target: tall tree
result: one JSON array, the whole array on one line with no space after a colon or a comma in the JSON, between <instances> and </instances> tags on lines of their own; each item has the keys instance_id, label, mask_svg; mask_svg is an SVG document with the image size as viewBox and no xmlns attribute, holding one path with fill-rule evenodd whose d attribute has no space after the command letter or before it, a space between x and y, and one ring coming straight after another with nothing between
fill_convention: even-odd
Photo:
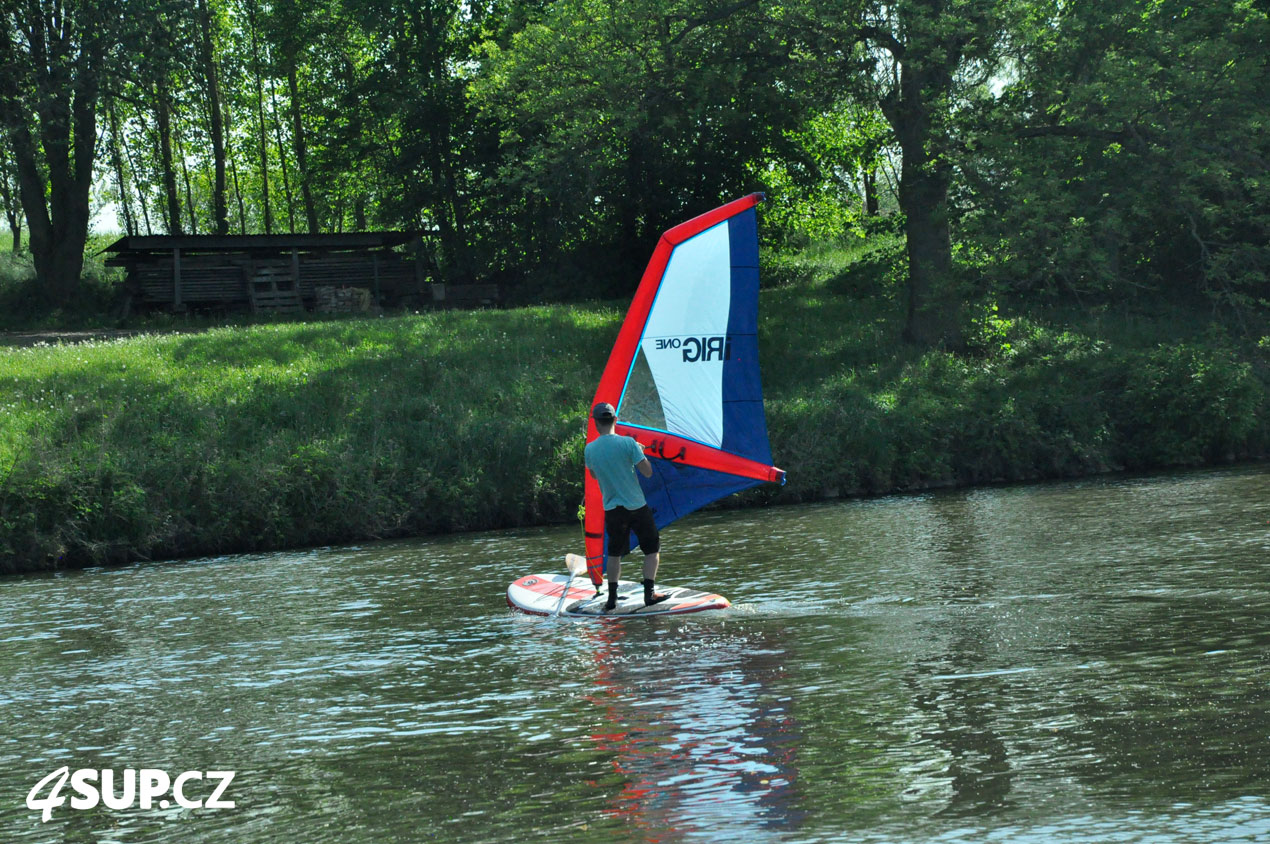
<instances>
[{"instance_id":1,"label":"tall tree","mask_svg":"<svg viewBox=\"0 0 1270 844\"><path fill-rule=\"evenodd\" d=\"M271 205L268 144L268 135L265 116L264 76L265 71L260 38L259 6L256 0L247 0L248 23L251 48L251 71L254 77L256 118L257 118L261 195L264 230L267 235L273 232L273 218Z\"/></svg>"},{"instance_id":2,"label":"tall tree","mask_svg":"<svg viewBox=\"0 0 1270 844\"><path fill-rule=\"evenodd\" d=\"M144 166L138 163L137 157L134 153L134 146L139 153L142 148L142 144L134 144L125 142L121 142L128 164L128 169L133 175L133 183L146 235L151 235L153 231L150 216L148 193L148 184ZM142 135L146 132L144 116L144 112L139 110L134 114Z\"/></svg>"},{"instance_id":3,"label":"tall tree","mask_svg":"<svg viewBox=\"0 0 1270 844\"><path fill-rule=\"evenodd\" d=\"M443 255L442 266L449 281L469 280L473 274L472 239L469 233L473 168L471 159L473 122L464 69L472 65L488 7L454 0L349 0L349 6L367 29L367 54L361 57L360 79L350 85L348 93L362 102L356 110L365 116L366 131L350 142L370 154L378 171L379 214L436 230ZM352 197L355 227L366 206L366 195Z\"/></svg>"},{"instance_id":4,"label":"tall tree","mask_svg":"<svg viewBox=\"0 0 1270 844\"><path fill-rule=\"evenodd\" d=\"M304 123L302 117L301 102L297 67L293 61L288 66L287 74L292 126L292 132L302 199L308 232L314 234L319 232L320 226L313 194L312 179Z\"/></svg>"},{"instance_id":5,"label":"tall tree","mask_svg":"<svg viewBox=\"0 0 1270 844\"><path fill-rule=\"evenodd\" d=\"M962 342L961 305L965 292L958 289L953 269L950 192L955 174L954 155L958 145L955 116L969 101L968 93L983 86L1000 61L1013 20L1027 12L1027 0L901 0L897 2L812 0L787 21L807 42L808 52L838 86L883 112L900 149L901 167L898 198L904 216L909 270L905 339L922 346L960 346Z\"/></svg>"},{"instance_id":6,"label":"tall tree","mask_svg":"<svg viewBox=\"0 0 1270 844\"><path fill-rule=\"evenodd\" d=\"M112 97L107 103L106 109L108 118L109 142L111 165L115 175L118 194L118 204L123 216L125 233L129 236L137 235L137 227L132 212L128 177L124 167L123 142L121 136L117 105Z\"/></svg>"},{"instance_id":7,"label":"tall tree","mask_svg":"<svg viewBox=\"0 0 1270 844\"><path fill-rule=\"evenodd\" d=\"M282 178L283 192L287 202L288 224L288 231L294 233L296 229L295 205L289 170L287 146L283 137L283 126L284 120L278 102L276 89L271 80L270 85L270 96L271 114Z\"/></svg>"},{"instance_id":8,"label":"tall tree","mask_svg":"<svg viewBox=\"0 0 1270 844\"><path fill-rule=\"evenodd\" d=\"M183 233L180 204L177 187L177 178L174 166L172 127L172 108L171 95L166 73L160 72L158 76L153 90L158 141L158 159L165 202L164 205L166 229L169 234L178 235Z\"/></svg>"},{"instance_id":9,"label":"tall tree","mask_svg":"<svg viewBox=\"0 0 1270 844\"><path fill-rule=\"evenodd\" d=\"M274 3L270 20L270 30L277 47L277 62L286 78L292 148L296 164L296 175L308 232L317 233L320 227L314 195L300 80L300 68L305 58L305 46L321 38L322 34L318 16L313 14L308 6L292 0ZM275 111L279 121L283 117L277 107L275 93Z\"/></svg>"},{"instance_id":10,"label":"tall tree","mask_svg":"<svg viewBox=\"0 0 1270 844\"><path fill-rule=\"evenodd\" d=\"M12 252L21 252L22 240L22 215L15 168L5 137L0 136L0 204L3 208L11 233Z\"/></svg>"},{"instance_id":11,"label":"tall tree","mask_svg":"<svg viewBox=\"0 0 1270 844\"><path fill-rule=\"evenodd\" d=\"M189 166L190 158L186 152L179 125L174 136L177 158L180 164L185 193L187 211L189 219L189 233L197 235L199 232L197 206L194 196L194 191Z\"/></svg>"},{"instance_id":12,"label":"tall tree","mask_svg":"<svg viewBox=\"0 0 1270 844\"><path fill-rule=\"evenodd\" d=\"M37 276L47 300L61 304L73 298L79 287L90 216L90 196L96 152L98 96L112 45L118 43L118 0L5 0L0 3L0 123L7 132L17 165L19 193L29 232L29 244Z\"/></svg>"},{"instance_id":13,"label":"tall tree","mask_svg":"<svg viewBox=\"0 0 1270 844\"><path fill-rule=\"evenodd\" d=\"M213 217L215 234L223 236L229 232L227 194L225 130L216 47L216 30L209 0L198 0L199 56L206 93L205 99L211 137L214 173L213 188Z\"/></svg>"}]
</instances>

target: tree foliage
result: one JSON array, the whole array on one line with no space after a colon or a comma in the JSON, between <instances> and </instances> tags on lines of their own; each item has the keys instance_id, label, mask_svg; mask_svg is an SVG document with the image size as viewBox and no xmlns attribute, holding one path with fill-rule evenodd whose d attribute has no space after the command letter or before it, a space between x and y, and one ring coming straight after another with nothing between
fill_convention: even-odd
<instances>
[{"instance_id":1,"label":"tree foliage","mask_svg":"<svg viewBox=\"0 0 1270 844\"><path fill-rule=\"evenodd\" d=\"M500 261L550 264L566 256L593 281L621 267L623 278L602 280L595 292L626 290L634 283L628 269L645 257L657 235L674 222L757 188L755 172L762 161L791 151L790 134L800 128L809 94L798 82L792 43L757 14L758 3L727 3L693 0L562 0L528 22L502 44L488 44L476 88L483 118L499 128L497 169L488 174L503 225L521 235Z\"/></svg>"},{"instance_id":2,"label":"tree foliage","mask_svg":"<svg viewBox=\"0 0 1270 844\"><path fill-rule=\"evenodd\" d=\"M0 181L12 231L24 229L43 288L52 300L73 296L93 192L110 201L127 233L309 231L405 228L425 233L432 277L445 281L496 280L521 300L626 294L662 229L725 199L760 189L768 192L766 233L784 243L864 234L890 214L906 233L908 338L923 346L959 346L971 301L1001 294L1115 298L1138 294L1207 295L1240 313L1269 306L1270 208L1265 4L1252 0L1108 0L1092 5L1043 0L489 0L0 0Z\"/></svg>"},{"instance_id":3,"label":"tree foliage","mask_svg":"<svg viewBox=\"0 0 1270 844\"><path fill-rule=\"evenodd\" d=\"M1056 3L1035 31L1011 84L977 116L978 147L968 159L962 202L967 211L966 235L992 259L996 279L1010 289L1103 297L1138 293L1211 294L1229 305L1265 304L1270 266L1270 137L1266 129L1270 68L1265 59L1270 30L1265 13L1249 2L1184 3L1167 0L1145 4L1123 0L1094 7Z\"/></svg>"}]
</instances>

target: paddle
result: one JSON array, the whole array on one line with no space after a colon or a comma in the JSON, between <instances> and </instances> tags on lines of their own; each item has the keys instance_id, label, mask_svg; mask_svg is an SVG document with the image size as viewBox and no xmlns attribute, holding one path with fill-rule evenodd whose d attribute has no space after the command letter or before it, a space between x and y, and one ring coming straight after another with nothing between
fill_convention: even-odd
<instances>
[{"instance_id":1,"label":"paddle","mask_svg":"<svg viewBox=\"0 0 1270 844\"><path fill-rule=\"evenodd\" d=\"M568 594L573 579L585 573L587 569L586 559L576 554L568 553L565 556L565 563L570 575L569 579L566 583L559 602L554 612L552 617L558 617Z\"/></svg>"}]
</instances>

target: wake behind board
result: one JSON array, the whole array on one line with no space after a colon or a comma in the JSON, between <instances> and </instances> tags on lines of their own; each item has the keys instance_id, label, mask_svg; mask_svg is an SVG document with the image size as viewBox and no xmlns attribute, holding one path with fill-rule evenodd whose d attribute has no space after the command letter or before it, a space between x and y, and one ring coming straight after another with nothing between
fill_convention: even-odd
<instances>
[{"instance_id":1,"label":"wake behind board","mask_svg":"<svg viewBox=\"0 0 1270 844\"><path fill-rule=\"evenodd\" d=\"M665 601L649 607L644 604L642 583L620 580L616 609L606 612L607 586L597 595L594 586L584 577L574 577L562 603L561 598L570 579L566 574L535 574L521 577L507 588L507 604L514 609L536 615L555 615L558 607L561 616L627 618L639 616L682 614L730 607L730 601L723 596L687 588L658 586L658 591L671 596Z\"/></svg>"}]
</instances>

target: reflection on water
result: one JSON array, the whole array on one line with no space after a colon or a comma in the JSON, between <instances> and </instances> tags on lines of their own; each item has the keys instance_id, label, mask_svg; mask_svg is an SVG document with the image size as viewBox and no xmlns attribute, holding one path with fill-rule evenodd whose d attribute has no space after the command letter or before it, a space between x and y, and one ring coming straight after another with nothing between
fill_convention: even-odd
<instances>
[{"instance_id":1,"label":"reflection on water","mask_svg":"<svg viewBox=\"0 0 1270 844\"><path fill-rule=\"evenodd\" d=\"M1109 480L700 515L665 532L664 581L715 589L735 601L730 612L615 622L540 619L512 613L502 602L506 584L520 573L557 568L577 531L549 529L5 579L0 591L0 841L257 842L509 841L528 836L581 841L1221 841L1270 839L1270 505L1270 472L1254 468L1149 479ZM47 825L23 805L30 786L58 767L236 770L233 811L58 808Z\"/></svg>"},{"instance_id":2,"label":"reflection on water","mask_svg":"<svg viewBox=\"0 0 1270 844\"><path fill-rule=\"evenodd\" d=\"M624 828L655 831L662 840L703 833L744 836L757 830L797 828L801 813L793 796L797 778L797 747L803 742L792 714L792 698L780 692L785 653L778 645L754 637L730 636L685 625L665 628L650 642L644 630L616 623L586 625L584 637L598 660L592 690L584 699L599 708L606 730L591 735L597 749L608 757L622 789L607 799L606 816L626 822Z\"/></svg>"}]
</instances>

